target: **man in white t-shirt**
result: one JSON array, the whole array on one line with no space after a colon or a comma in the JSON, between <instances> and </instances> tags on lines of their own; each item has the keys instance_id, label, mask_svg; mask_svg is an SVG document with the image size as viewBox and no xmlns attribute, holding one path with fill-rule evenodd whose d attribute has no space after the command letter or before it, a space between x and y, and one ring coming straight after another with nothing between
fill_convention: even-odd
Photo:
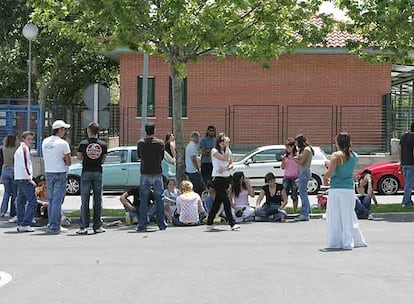
<instances>
[{"instance_id":1,"label":"man in white t-shirt","mask_svg":"<svg viewBox=\"0 0 414 304\"><path fill-rule=\"evenodd\" d=\"M188 178L194 186L194 191L200 195L205 190L205 186L200 172L200 165L198 160L199 152L198 150L199 146L200 133L194 130L191 134L190 141L185 150L185 171Z\"/></svg>"},{"instance_id":2,"label":"man in white t-shirt","mask_svg":"<svg viewBox=\"0 0 414 304\"><path fill-rule=\"evenodd\" d=\"M70 125L65 123L63 120L57 120L52 124L53 135L43 140L42 149L44 161L47 189L47 195L49 199L48 216L48 229L50 233L58 234L58 233L67 231L67 229L61 227L61 206L62 206L66 191L67 173L67 168L71 163L71 151L68 142L64 138Z\"/></svg>"}]
</instances>

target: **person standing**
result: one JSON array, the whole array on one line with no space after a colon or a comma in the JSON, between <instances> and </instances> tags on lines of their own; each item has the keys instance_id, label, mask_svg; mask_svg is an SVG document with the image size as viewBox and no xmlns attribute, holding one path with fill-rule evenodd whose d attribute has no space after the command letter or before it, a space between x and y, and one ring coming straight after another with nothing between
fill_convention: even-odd
<instances>
[{"instance_id":1,"label":"person standing","mask_svg":"<svg viewBox=\"0 0 414 304\"><path fill-rule=\"evenodd\" d=\"M17 185L14 179L14 155L19 146L19 141L16 135L9 135L4 138L3 143L2 151L3 159L3 163L1 176L4 187L4 191L3 198L0 210L0 216L3 217L7 213L8 209L9 202L10 200L10 221L12 222L16 219L15 216L16 214L15 201L17 194Z\"/></svg>"},{"instance_id":2,"label":"person standing","mask_svg":"<svg viewBox=\"0 0 414 304\"><path fill-rule=\"evenodd\" d=\"M139 232L144 232L147 230L148 214L148 206L151 187L153 188L156 208L156 213L157 223L160 230L164 230L167 228L164 217L164 205L162 196L163 192L163 180L161 163L164 157L164 142L154 136L155 132L155 125L152 123L148 123L145 127L145 131L147 136L145 139L141 139L138 143L138 156L141 160L140 170L141 174L139 191L141 200L140 207L140 219L136 229Z\"/></svg>"},{"instance_id":3,"label":"person standing","mask_svg":"<svg viewBox=\"0 0 414 304\"><path fill-rule=\"evenodd\" d=\"M298 178L299 170L299 166L295 159L297 155L297 149L293 138L288 138L285 143L286 151L284 155L282 155L282 162L281 167L284 171L283 183L283 187L286 192L286 196L290 193L293 203L293 212L296 213L298 205L298 191L296 181Z\"/></svg>"},{"instance_id":4,"label":"person standing","mask_svg":"<svg viewBox=\"0 0 414 304\"><path fill-rule=\"evenodd\" d=\"M351 250L356 247L366 247L367 245L360 229L354 209L355 205L354 182L353 173L358 159L357 154L351 150L351 143L350 136L345 132L340 132L335 139L335 144L338 151L331 154L330 163L328 170L323 177L325 186L331 184L328 195L327 212L327 249L336 249Z\"/></svg>"},{"instance_id":5,"label":"person standing","mask_svg":"<svg viewBox=\"0 0 414 304\"><path fill-rule=\"evenodd\" d=\"M107 146L105 142L98 139L99 125L95 122L91 122L86 128L88 139L81 141L77 153L78 160L82 161L81 190L81 207L80 228L77 232L77 234L87 234L90 222L90 211L89 206L90 194L91 188L93 192L93 229L95 233L100 233L105 232L101 218L102 204L102 164L105 160L107 152Z\"/></svg>"},{"instance_id":6,"label":"person standing","mask_svg":"<svg viewBox=\"0 0 414 304\"><path fill-rule=\"evenodd\" d=\"M210 125L207 129L205 136L201 139L200 143L201 153L202 154L201 159L201 173L204 183L207 184L207 182L211 180L213 167L211 157L211 149L213 149L215 145L216 137L216 129L214 126Z\"/></svg>"},{"instance_id":7,"label":"person standing","mask_svg":"<svg viewBox=\"0 0 414 304\"><path fill-rule=\"evenodd\" d=\"M67 166L71 166L71 151L68 142L64 138L70 125L65 123L63 120L57 120L52 124L53 135L48 137L43 140L42 147L44 161L47 190L47 195L49 199L48 216L48 229L50 233L57 234L61 232L67 232L66 228L61 227L61 209L64 199L66 191L67 175Z\"/></svg>"},{"instance_id":8,"label":"person standing","mask_svg":"<svg viewBox=\"0 0 414 304\"><path fill-rule=\"evenodd\" d=\"M231 139L222 133L217 137L215 146L211 152L213 168L212 177L216 194L213 204L208 216L207 223L207 230L214 230L213 222L216 215L219 210L222 203L223 203L226 217L232 230L239 230L240 226L236 224L231 211L231 206L228 194L230 179L230 171L232 168L232 154L229 145Z\"/></svg>"},{"instance_id":9,"label":"person standing","mask_svg":"<svg viewBox=\"0 0 414 304\"><path fill-rule=\"evenodd\" d=\"M198 147L200 135L198 131L193 131L190 137L190 141L185 149L185 171L188 178L194 186L194 191L201 196L202 192L205 190L205 186L201 176L198 158L199 153L198 152Z\"/></svg>"},{"instance_id":10,"label":"person standing","mask_svg":"<svg viewBox=\"0 0 414 304\"><path fill-rule=\"evenodd\" d=\"M402 135L400 139L400 162L404 178L404 193L402 201L402 206L413 206L413 202L411 198L411 194L414 188L414 121L411 125L410 132L407 132Z\"/></svg>"},{"instance_id":11,"label":"person standing","mask_svg":"<svg viewBox=\"0 0 414 304\"><path fill-rule=\"evenodd\" d=\"M308 184L311 174L310 168L312 159L314 152L313 148L308 144L306 139L301 133L295 137L295 143L299 149L299 156L296 157L295 160L299 165L299 193L301 200L302 207L301 212L299 216L294 219L297 221L309 221L310 205L307 188L308 188Z\"/></svg>"},{"instance_id":12,"label":"person standing","mask_svg":"<svg viewBox=\"0 0 414 304\"><path fill-rule=\"evenodd\" d=\"M24 131L22 135L22 141L14 154L14 178L17 185L18 192L16 202L17 224L17 232L33 232L34 230L31 226L37 201L35 190L36 184L33 180L33 172L30 154L30 148L33 143L34 133L30 131Z\"/></svg>"}]
</instances>

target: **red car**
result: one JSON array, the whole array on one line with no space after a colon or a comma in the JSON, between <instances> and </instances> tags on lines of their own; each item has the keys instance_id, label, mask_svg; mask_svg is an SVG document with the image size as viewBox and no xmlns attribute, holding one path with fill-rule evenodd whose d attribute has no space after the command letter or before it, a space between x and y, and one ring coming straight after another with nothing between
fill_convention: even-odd
<instances>
[{"instance_id":1,"label":"red car","mask_svg":"<svg viewBox=\"0 0 414 304\"><path fill-rule=\"evenodd\" d=\"M402 171L400 169L400 163L396 162L384 162L365 167L356 174L357 181L362 174L364 170L370 170L372 175L373 181L373 188L381 194L394 195L398 190L403 189L404 185L404 179Z\"/></svg>"}]
</instances>

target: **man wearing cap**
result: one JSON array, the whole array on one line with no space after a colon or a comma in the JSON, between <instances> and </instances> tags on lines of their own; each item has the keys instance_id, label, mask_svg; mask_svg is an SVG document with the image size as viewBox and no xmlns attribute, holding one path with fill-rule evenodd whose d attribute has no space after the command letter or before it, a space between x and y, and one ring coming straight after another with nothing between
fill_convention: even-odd
<instances>
[{"instance_id":1,"label":"man wearing cap","mask_svg":"<svg viewBox=\"0 0 414 304\"><path fill-rule=\"evenodd\" d=\"M67 231L67 229L61 227L61 207L66 193L67 173L67 166L70 166L71 162L71 151L69 145L66 140L63 139L66 134L67 129L71 127L62 120L57 120L52 124L53 135L44 139L43 141L42 148L44 160L47 189L47 195L49 199L48 218L48 231L55 234Z\"/></svg>"}]
</instances>

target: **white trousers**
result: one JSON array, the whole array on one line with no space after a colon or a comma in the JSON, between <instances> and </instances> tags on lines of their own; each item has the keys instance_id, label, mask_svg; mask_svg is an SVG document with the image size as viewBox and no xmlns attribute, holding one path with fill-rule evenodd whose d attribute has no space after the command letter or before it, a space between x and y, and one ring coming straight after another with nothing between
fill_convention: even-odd
<instances>
[{"instance_id":1,"label":"white trousers","mask_svg":"<svg viewBox=\"0 0 414 304\"><path fill-rule=\"evenodd\" d=\"M358 221L354 210L355 206L355 195L353 189L330 189L328 194L327 211L327 248L334 248L351 249L355 247L363 247L367 246L362 233L359 227Z\"/></svg>"}]
</instances>

